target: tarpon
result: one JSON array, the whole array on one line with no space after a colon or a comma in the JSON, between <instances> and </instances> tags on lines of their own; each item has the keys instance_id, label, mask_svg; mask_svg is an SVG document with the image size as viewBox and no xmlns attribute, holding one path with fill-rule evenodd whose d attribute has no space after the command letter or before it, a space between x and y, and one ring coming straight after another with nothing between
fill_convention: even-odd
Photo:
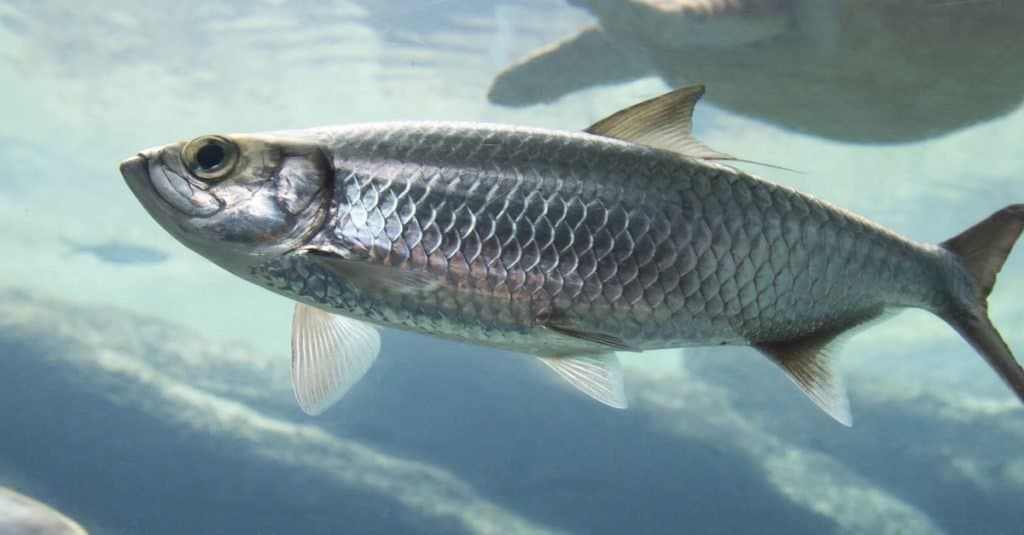
<instances>
[{"instance_id":1,"label":"tarpon","mask_svg":"<svg viewBox=\"0 0 1024 535\"><path fill-rule=\"evenodd\" d=\"M580 133L477 123L409 122L355 125L251 135L211 135L144 151L120 164L127 184L152 216L182 243L238 276L297 301L292 326L292 381L300 408L315 415L337 401L367 370L381 348L376 324L533 355L586 394L615 408L628 405L616 352L715 345L752 345L778 365L813 401L844 425L851 422L846 395L828 354L839 336L894 309L913 307L929 310L950 324L987 360L1018 397L1024 400L1024 372L988 318L986 301L999 271L1024 226L1024 203L1006 207L956 237L935 245L914 242L829 203L730 167L729 156L710 150L691 136L691 113L704 87L680 89L617 112Z\"/></svg>"}]
</instances>

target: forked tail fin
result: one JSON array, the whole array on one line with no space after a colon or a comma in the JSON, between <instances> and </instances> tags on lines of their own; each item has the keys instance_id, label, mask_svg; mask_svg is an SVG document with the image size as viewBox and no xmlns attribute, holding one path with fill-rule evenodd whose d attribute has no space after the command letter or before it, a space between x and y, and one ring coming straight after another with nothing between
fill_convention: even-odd
<instances>
[{"instance_id":1,"label":"forked tail fin","mask_svg":"<svg viewBox=\"0 0 1024 535\"><path fill-rule=\"evenodd\" d=\"M1011 351L989 319L987 309L987 298L994 286L997 275L1024 227L1024 204L1014 204L999 211L941 245L957 257L973 281L973 298L966 310L953 311L943 316L987 361L1019 398L1024 402L1024 370L1014 357Z\"/></svg>"}]
</instances>

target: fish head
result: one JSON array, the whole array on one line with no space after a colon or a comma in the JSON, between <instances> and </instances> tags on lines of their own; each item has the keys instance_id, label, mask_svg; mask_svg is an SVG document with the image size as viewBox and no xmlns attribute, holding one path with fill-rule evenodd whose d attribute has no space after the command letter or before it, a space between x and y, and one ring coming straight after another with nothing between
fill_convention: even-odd
<instances>
[{"instance_id":1,"label":"fish head","mask_svg":"<svg viewBox=\"0 0 1024 535\"><path fill-rule=\"evenodd\" d=\"M204 135L191 140L146 150L120 164L120 170L129 187L144 207L161 226L188 247L232 271L245 268L268 258L282 255L298 247L319 229L326 217L329 207L332 166L330 160L316 142L298 137L266 135Z\"/></svg>"}]
</instances>

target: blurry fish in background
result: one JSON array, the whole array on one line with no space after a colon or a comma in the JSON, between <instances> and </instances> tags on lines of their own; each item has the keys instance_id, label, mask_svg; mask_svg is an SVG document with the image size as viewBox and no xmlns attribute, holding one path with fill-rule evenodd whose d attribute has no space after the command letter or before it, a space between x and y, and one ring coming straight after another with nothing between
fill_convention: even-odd
<instances>
[{"instance_id":1,"label":"blurry fish in background","mask_svg":"<svg viewBox=\"0 0 1024 535\"><path fill-rule=\"evenodd\" d=\"M677 90L614 113L580 133L479 123L423 122L374 123L247 135L209 135L144 151L120 164L125 182L153 218L182 243L233 274L296 301L292 327L292 381L301 409L316 415L335 403L362 377L379 354L380 338L374 324L533 355L580 391L614 408L628 405L616 352L717 345L751 345L777 365L817 404L840 423L851 424L847 396L830 357L837 340L858 327L903 308L922 308L943 319L979 352L1019 398L1024 401L1024 372L988 318L987 299L1003 264L1024 227L1024 204L1009 206L940 245L916 243L835 206L720 163L738 159L711 150L692 136L692 111L705 88L697 86Z\"/></svg>"},{"instance_id":2,"label":"blurry fish in background","mask_svg":"<svg viewBox=\"0 0 1024 535\"><path fill-rule=\"evenodd\" d=\"M6 487L0 487L0 535L87 535L87 531L77 523L49 506Z\"/></svg>"},{"instance_id":3,"label":"blurry fish in background","mask_svg":"<svg viewBox=\"0 0 1024 535\"><path fill-rule=\"evenodd\" d=\"M513 58L583 23L586 19L555 0L520 0L510 3L494 3L471 0L450 0L387 2L372 0L354 0L368 13L365 21L388 46L383 50L380 60L387 68L377 81L383 94L404 95L410 84L415 84L421 93L444 95L444 99L480 100L479 87L487 83L490 73Z\"/></svg>"},{"instance_id":4,"label":"blurry fish in background","mask_svg":"<svg viewBox=\"0 0 1024 535\"><path fill-rule=\"evenodd\" d=\"M164 251L146 246L128 242L114 241L86 244L65 237L61 240L69 249L71 254L87 254L109 264L152 264L164 262L170 256Z\"/></svg>"},{"instance_id":5,"label":"blurry fish in background","mask_svg":"<svg viewBox=\"0 0 1024 535\"><path fill-rule=\"evenodd\" d=\"M864 143L911 142L939 136L1016 110L1024 96L1024 62L1019 60L1020 28L1024 27L1024 2L905 0L852 1L824 0L568 0L597 16L597 22L583 27L577 34L542 48L506 67L495 78L487 96L492 103L508 106L525 106L547 102L589 87L614 84L657 75L673 88L700 81L716 88L709 101L722 108L795 131L841 141Z\"/></svg>"}]
</instances>

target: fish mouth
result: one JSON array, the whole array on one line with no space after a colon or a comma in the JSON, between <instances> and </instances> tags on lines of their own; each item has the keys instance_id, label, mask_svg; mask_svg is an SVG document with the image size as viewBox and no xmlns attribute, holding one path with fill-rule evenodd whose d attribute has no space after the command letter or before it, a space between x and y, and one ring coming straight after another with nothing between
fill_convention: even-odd
<instances>
[{"instance_id":1,"label":"fish mouth","mask_svg":"<svg viewBox=\"0 0 1024 535\"><path fill-rule=\"evenodd\" d=\"M149 161L147 157L141 153L135 156L125 160L120 163L119 168L121 174L129 188L139 201L148 209L156 194L152 184L149 169Z\"/></svg>"},{"instance_id":2,"label":"fish mouth","mask_svg":"<svg viewBox=\"0 0 1024 535\"><path fill-rule=\"evenodd\" d=\"M166 151L155 152L145 151L122 162L119 167L121 174L134 195L153 216L159 218L158 213L167 212L165 216L177 218L184 217L210 217L222 208L221 202L206 190L194 184L176 168L173 162L167 162Z\"/></svg>"},{"instance_id":3,"label":"fish mouth","mask_svg":"<svg viewBox=\"0 0 1024 535\"><path fill-rule=\"evenodd\" d=\"M149 182L148 161L146 157L141 154L139 154L134 157L124 160L119 167L120 172L131 189L135 192L135 187L141 183Z\"/></svg>"},{"instance_id":4,"label":"fish mouth","mask_svg":"<svg viewBox=\"0 0 1024 535\"><path fill-rule=\"evenodd\" d=\"M150 171L150 162L148 157L141 152L135 156L120 162L119 170L129 189L146 211L162 226L168 228L165 223L166 215L172 212L162 199L152 182Z\"/></svg>"}]
</instances>

